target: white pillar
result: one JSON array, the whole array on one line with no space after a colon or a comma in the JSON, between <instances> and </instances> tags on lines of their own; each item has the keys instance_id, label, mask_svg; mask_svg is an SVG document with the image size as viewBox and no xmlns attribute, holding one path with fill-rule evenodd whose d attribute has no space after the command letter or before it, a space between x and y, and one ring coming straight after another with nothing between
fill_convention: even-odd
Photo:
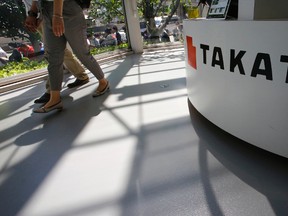
<instances>
[{"instance_id":1,"label":"white pillar","mask_svg":"<svg viewBox=\"0 0 288 216\"><path fill-rule=\"evenodd\" d=\"M137 7L137 3L136 0L123 0L125 8L126 18L126 32L127 32L130 39L130 43L132 50L136 53L142 53L143 51L143 43L140 29L139 18Z\"/></svg>"}]
</instances>

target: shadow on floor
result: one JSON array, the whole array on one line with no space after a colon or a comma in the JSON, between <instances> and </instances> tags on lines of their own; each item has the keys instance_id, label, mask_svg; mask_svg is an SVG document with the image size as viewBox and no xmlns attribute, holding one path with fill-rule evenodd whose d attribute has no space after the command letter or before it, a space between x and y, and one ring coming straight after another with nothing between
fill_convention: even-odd
<instances>
[{"instance_id":1,"label":"shadow on floor","mask_svg":"<svg viewBox=\"0 0 288 216\"><path fill-rule=\"evenodd\" d=\"M36 106L30 103L43 92L43 86L35 85L31 86L29 90L21 94L3 101L0 106L1 115L0 119L18 123L11 127L2 125L0 141L1 143L0 151L4 151L10 146L14 146L13 152L9 152L9 157L5 162L0 171L0 176L3 176L0 188L0 211L6 216L15 216L21 211L60 160L72 147L72 145L76 138L85 128L90 119L100 114L105 107L104 103L111 94L119 93L118 90L113 89L113 86L117 86L126 75L131 68L141 64L142 55L134 55L125 58L122 63L118 65L108 77L112 88L110 93L95 99L91 99L91 95L86 95L76 100L69 95L69 91L63 91L64 110L60 112L52 112L44 115L27 113L32 112L32 108ZM152 88L156 84L152 82L150 85L144 84L135 86L127 90L121 89L122 98L126 98L139 95L154 93L158 91L170 91L171 88ZM24 148L34 148L33 152L27 157L24 152L21 160L15 163L15 154L19 156L20 148L22 153ZM140 148L142 148L143 136L147 132L144 130L138 134ZM183 89L185 86L185 79L177 79L176 81ZM133 91L137 88L141 89L141 91ZM71 215L76 214L77 210L72 212ZM93 145L98 145L102 143L93 143ZM125 122L122 123L125 128ZM171 84L171 87L176 87ZM131 133L136 133L132 130ZM165 56L166 59L170 57Z\"/></svg>"},{"instance_id":2,"label":"shadow on floor","mask_svg":"<svg viewBox=\"0 0 288 216\"><path fill-rule=\"evenodd\" d=\"M206 161L208 152L212 154L230 171L247 184L265 196L270 203L276 215L288 215L288 210L287 206L288 200L288 159L271 153L254 146L235 137L227 133L210 122L198 112L188 99L191 121L194 128L200 138L199 148L199 160L202 180L205 186L205 192L207 193L209 208L214 215L224 215L214 195L209 178L207 163Z\"/></svg>"}]
</instances>

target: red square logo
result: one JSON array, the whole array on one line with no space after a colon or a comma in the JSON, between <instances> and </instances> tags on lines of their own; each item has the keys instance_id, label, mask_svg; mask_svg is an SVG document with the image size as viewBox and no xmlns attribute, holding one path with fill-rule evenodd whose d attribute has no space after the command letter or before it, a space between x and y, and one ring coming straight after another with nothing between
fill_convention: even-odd
<instances>
[{"instance_id":1,"label":"red square logo","mask_svg":"<svg viewBox=\"0 0 288 216\"><path fill-rule=\"evenodd\" d=\"M197 47L193 46L193 38L189 36L186 36L187 47L188 57L188 64L195 69L197 69L196 58L196 48Z\"/></svg>"}]
</instances>

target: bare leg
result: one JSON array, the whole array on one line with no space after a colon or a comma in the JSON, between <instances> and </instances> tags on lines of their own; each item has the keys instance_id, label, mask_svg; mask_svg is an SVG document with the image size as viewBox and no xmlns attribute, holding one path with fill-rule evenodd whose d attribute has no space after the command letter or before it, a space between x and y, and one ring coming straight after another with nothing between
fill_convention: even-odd
<instances>
[{"instance_id":1,"label":"bare leg","mask_svg":"<svg viewBox=\"0 0 288 216\"><path fill-rule=\"evenodd\" d=\"M61 101L60 91L52 91L51 89L50 93L51 97L50 95L50 99L44 106L44 108L48 108L52 106L53 106Z\"/></svg>"},{"instance_id":2,"label":"bare leg","mask_svg":"<svg viewBox=\"0 0 288 216\"><path fill-rule=\"evenodd\" d=\"M53 110L61 110L63 109L63 105L61 100L60 91L56 90L54 91L50 91L50 100L43 106L39 108L33 110L33 112L38 113L45 113L49 112Z\"/></svg>"},{"instance_id":3,"label":"bare leg","mask_svg":"<svg viewBox=\"0 0 288 216\"><path fill-rule=\"evenodd\" d=\"M99 79L99 84L97 88L97 91L101 91L100 92L104 90L104 89L107 85L108 84L108 80L104 78L100 80Z\"/></svg>"}]
</instances>

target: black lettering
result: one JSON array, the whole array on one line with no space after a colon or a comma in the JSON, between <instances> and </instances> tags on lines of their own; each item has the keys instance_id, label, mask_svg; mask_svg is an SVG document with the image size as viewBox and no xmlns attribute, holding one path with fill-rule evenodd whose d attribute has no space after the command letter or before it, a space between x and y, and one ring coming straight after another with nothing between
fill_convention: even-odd
<instances>
[{"instance_id":1,"label":"black lettering","mask_svg":"<svg viewBox=\"0 0 288 216\"><path fill-rule=\"evenodd\" d=\"M244 67L243 66L242 62L242 58L246 52L247 51L240 51L235 57L235 50L231 49L230 54L230 72L234 72L236 66L238 66L238 67L240 74L245 75Z\"/></svg>"},{"instance_id":2,"label":"black lettering","mask_svg":"<svg viewBox=\"0 0 288 216\"><path fill-rule=\"evenodd\" d=\"M256 77L258 74L266 76L266 79L269 80L273 80L272 73L272 69L270 55L265 53L258 53L255 60L252 70L251 75L252 77ZM260 67L262 60L264 63L265 68L264 69L260 69Z\"/></svg>"},{"instance_id":3,"label":"black lettering","mask_svg":"<svg viewBox=\"0 0 288 216\"><path fill-rule=\"evenodd\" d=\"M225 70L224 69L224 63L223 58L222 51L220 47L214 47L212 59L212 67L215 67L215 65L219 65L221 69Z\"/></svg>"},{"instance_id":4,"label":"black lettering","mask_svg":"<svg viewBox=\"0 0 288 216\"><path fill-rule=\"evenodd\" d=\"M280 62L284 62L288 63L288 56L281 55ZM286 82L287 84L288 82L288 70L287 68Z\"/></svg>"},{"instance_id":5,"label":"black lettering","mask_svg":"<svg viewBox=\"0 0 288 216\"><path fill-rule=\"evenodd\" d=\"M205 51L209 50L209 45L201 44L200 43L200 47L203 51L203 64L207 64L207 52Z\"/></svg>"}]
</instances>

